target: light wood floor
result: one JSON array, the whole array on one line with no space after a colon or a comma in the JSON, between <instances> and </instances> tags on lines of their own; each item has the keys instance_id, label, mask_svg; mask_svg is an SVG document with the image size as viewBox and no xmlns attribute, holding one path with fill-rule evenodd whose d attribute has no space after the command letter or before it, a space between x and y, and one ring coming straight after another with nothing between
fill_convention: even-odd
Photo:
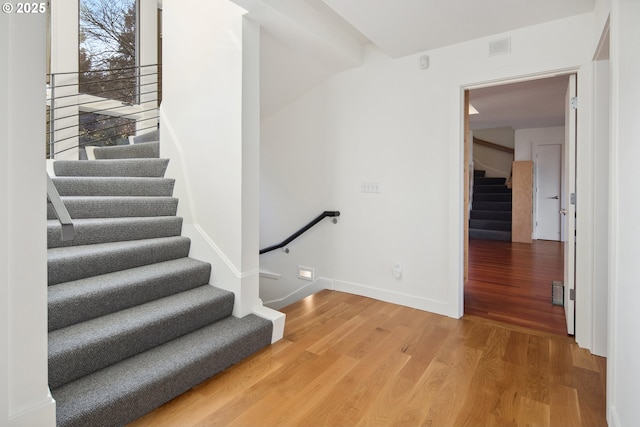
<instances>
[{"instance_id":1,"label":"light wood floor","mask_svg":"<svg viewBox=\"0 0 640 427\"><path fill-rule=\"evenodd\" d=\"M535 240L530 244L469 239L469 269L468 280L465 286L465 313L567 336L566 322L563 307L551 305L551 285L553 280L564 281L563 247L562 242Z\"/></svg>"},{"instance_id":2,"label":"light wood floor","mask_svg":"<svg viewBox=\"0 0 640 427\"><path fill-rule=\"evenodd\" d=\"M323 291L283 309L287 316L284 339L223 372L133 423L131 427L247 426L252 427L283 426L502 426L605 427L605 360L580 349L570 338L507 325L473 316L457 320L405 307L334 291Z\"/></svg>"}]
</instances>

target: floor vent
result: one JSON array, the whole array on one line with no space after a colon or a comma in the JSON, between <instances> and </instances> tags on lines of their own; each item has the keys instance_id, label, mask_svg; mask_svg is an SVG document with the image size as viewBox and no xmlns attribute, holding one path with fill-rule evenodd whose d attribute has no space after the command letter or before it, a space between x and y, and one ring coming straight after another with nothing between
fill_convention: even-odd
<instances>
[{"instance_id":1,"label":"floor vent","mask_svg":"<svg viewBox=\"0 0 640 427\"><path fill-rule=\"evenodd\" d=\"M564 306L564 289L563 282L557 281L552 281L552 303L553 305Z\"/></svg>"}]
</instances>

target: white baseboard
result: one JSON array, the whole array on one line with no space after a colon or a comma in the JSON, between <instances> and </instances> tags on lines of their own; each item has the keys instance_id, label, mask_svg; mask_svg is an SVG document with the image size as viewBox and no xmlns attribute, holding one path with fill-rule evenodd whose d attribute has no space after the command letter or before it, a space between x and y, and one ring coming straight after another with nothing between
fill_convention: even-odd
<instances>
[{"instance_id":1,"label":"white baseboard","mask_svg":"<svg viewBox=\"0 0 640 427\"><path fill-rule=\"evenodd\" d=\"M56 403L49 392L49 395L40 402L9 419L6 425L9 427L31 427L35 426L50 427L56 427ZM2 420L0 420L0 424L4 425L6 424L2 424Z\"/></svg>"},{"instance_id":2,"label":"white baseboard","mask_svg":"<svg viewBox=\"0 0 640 427\"><path fill-rule=\"evenodd\" d=\"M609 407L607 421L609 427L621 427L621 426L617 412L615 407Z\"/></svg>"},{"instance_id":3,"label":"white baseboard","mask_svg":"<svg viewBox=\"0 0 640 427\"><path fill-rule=\"evenodd\" d=\"M332 289L338 291L368 297L382 301L405 306L442 315L449 316L450 308L448 304L444 302L419 297L363 285L339 280L334 280Z\"/></svg>"},{"instance_id":4,"label":"white baseboard","mask_svg":"<svg viewBox=\"0 0 640 427\"><path fill-rule=\"evenodd\" d=\"M325 278L319 278L314 281L301 288L298 289L283 298L264 302L264 305L276 310L291 304L313 294L325 289L332 289L332 280Z\"/></svg>"},{"instance_id":5,"label":"white baseboard","mask_svg":"<svg viewBox=\"0 0 640 427\"><path fill-rule=\"evenodd\" d=\"M254 314L260 317L271 321L273 325L272 339L271 342L272 344L282 339L284 334L284 328L285 324L286 316L285 314L270 308L263 305L254 308L253 313Z\"/></svg>"}]
</instances>

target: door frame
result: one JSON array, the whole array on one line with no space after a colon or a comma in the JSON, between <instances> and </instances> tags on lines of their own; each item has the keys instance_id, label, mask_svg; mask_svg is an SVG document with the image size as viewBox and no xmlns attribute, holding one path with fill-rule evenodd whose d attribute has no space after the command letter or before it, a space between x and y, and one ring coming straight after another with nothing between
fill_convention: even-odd
<instances>
[{"instance_id":1,"label":"door frame","mask_svg":"<svg viewBox=\"0 0 640 427\"><path fill-rule=\"evenodd\" d=\"M450 145L450 169L456 171L457 179L449 179L450 194L459 196L450 198L450 215L449 231L452 238L452 243L449 248L449 270L452 283L458 284L450 293L452 311L450 315L456 318L464 316L464 291L468 261L468 255L465 249L467 236L465 225L466 214L464 200L465 188L468 184L468 164L465 160L464 155L469 149L469 143L464 126L466 113L465 92L471 90L563 75L575 74L579 80L584 82L591 81L587 76L583 76L584 71L579 67L569 67L564 69L544 70L536 73L520 74L506 74L500 77L493 76L480 80L479 75L467 76L458 76L458 79L452 79L450 88L457 101L451 103L451 115L457 119L452 121L451 133L453 139L459 143ZM592 322L584 322L580 327L580 333L588 337L592 336L593 327ZM592 312L586 304L592 298L579 298L576 305L581 310ZM591 345L591 341L587 341L587 349ZM579 132L578 141L581 135L586 138L583 133Z\"/></svg>"}]
</instances>

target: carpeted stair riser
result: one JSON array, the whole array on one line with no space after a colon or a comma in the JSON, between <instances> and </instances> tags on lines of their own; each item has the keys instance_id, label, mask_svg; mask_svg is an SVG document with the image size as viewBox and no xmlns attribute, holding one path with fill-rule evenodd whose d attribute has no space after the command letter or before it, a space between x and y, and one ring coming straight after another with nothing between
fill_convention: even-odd
<instances>
[{"instance_id":1,"label":"carpeted stair riser","mask_svg":"<svg viewBox=\"0 0 640 427\"><path fill-rule=\"evenodd\" d=\"M187 237L172 237L125 242L119 242L48 249L48 284L51 285L85 278L141 266L185 257L189 255L190 241Z\"/></svg>"},{"instance_id":2,"label":"carpeted stair riser","mask_svg":"<svg viewBox=\"0 0 640 427\"><path fill-rule=\"evenodd\" d=\"M164 262L82 279L49 286L48 299L48 330L52 331L149 302L208 284L211 273L211 265L191 258L181 258Z\"/></svg>"},{"instance_id":3,"label":"carpeted stair riser","mask_svg":"<svg viewBox=\"0 0 640 427\"><path fill-rule=\"evenodd\" d=\"M512 202L495 202L480 201L472 203L473 209L483 210L487 210L492 211L490 210L501 211L507 211L511 212L512 206Z\"/></svg>"},{"instance_id":4,"label":"carpeted stair riser","mask_svg":"<svg viewBox=\"0 0 640 427\"><path fill-rule=\"evenodd\" d=\"M269 344L272 328L272 323L253 315L240 319L230 317L152 349L51 391L57 403L57 427L110 427L123 426L175 397Z\"/></svg>"},{"instance_id":5,"label":"carpeted stair riser","mask_svg":"<svg viewBox=\"0 0 640 427\"><path fill-rule=\"evenodd\" d=\"M512 215L512 190L506 186L506 178L486 177L484 171L474 171L474 179L472 209L470 213L469 228L469 238L476 239L506 241L511 241Z\"/></svg>"},{"instance_id":6,"label":"carpeted stair riser","mask_svg":"<svg viewBox=\"0 0 640 427\"><path fill-rule=\"evenodd\" d=\"M103 147L96 147L94 150L94 155L96 159L118 159L141 158L159 158L159 142L145 142L143 143L139 143L126 145Z\"/></svg>"},{"instance_id":7,"label":"carpeted stair riser","mask_svg":"<svg viewBox=\"0 0 640 427\"><path fill-rule=\"evenodd\" d=\"M55 388L186 334L231 315L233 309L234 297L233 293L217 289L207 284L197 288L111 314L54 331L49 333L49 386Z\"/></svg>"},{"instance_id":8,"label":"carpeted stair riser","mask_svg":"<svg viewBox=\"0 0 640 427\"><path fill-rule=\"evenodd\" d=\"M52 179L61 197L62 196L163 196L172 197L174 185L175 180L166 178L124 177L54 177Z\"/></svg>"},{"instance_id":9,"label":"carpeted stair riser","mask_svg":"<svg viewBox=\"0 0 640 427\"><path fill-rule=\"evenodd\" d=\"M474 239L490 240L501 241L511 241L511 231L484 230L480 229L469 229L469 238Z\"/></svg>"},{"instance_id":10,"label":"carpeted stair riser","mask_svg":"<svg viewBox=\"0 0 640 427\"><path fill-rule=\"evenodd\" d=\"M479 178L474 178L474 185L505 185L506 183L506 178L494 177L477 177Z\"/></svg>"},{"instance_id":11,"label":"carpeted stair riser","mask_svg":"<svg viewBox=\"0 0 640 427\"><path fill-rule=\"evenodd\" d=\"M491 211L475 210L475 209L471 211L470 216L471 219L481 219L501 221L507 221L511 222L512 218L512 213L509 211Z\"/></svg>"},{"instance_id":12,"label":"carpeted stair riser","mask_svg":"<svg viewBox=\"0 0 640 427\"><path fill-rule=\"evenodd\" d=\"M79 197L61 197L72 219L95 218L130 217L174 216L177 211L178 199L170 197ZM48 219L55 219L56 216L51 204L48 204Z\"/></svg>"},{"instance_id":13,"label":"carpeted stair riser","mask_svg":"<svg viewBox=\"0 0 640 427\"><path fill-rule=\"evenodd\" d=\"M513 190L503 185L474 185L473 189L473 193L506 193L511 194Z\"/></svg>"},{"instance_id":14,"label":"carpeted stair riser","mask_svg":"<svg viewBox=\"0 0 640 427\"><path fill-rule=\"evenodd\" d=\"M156 158L158 143L93 149L96 158L119 157L115 160L75 161L55 161L55 183L74 222L75 238L72 242L61 242L61 228L50 205L48 209L49 335L49 359L50 387L56 402L57 426L123 426L269 344L272 332L272 323L253 315L240 319L232 317L234 294L208 285L211 275L211 264L188 258L190 241L181 235L182 219L175 217L178 200L172 197L174 181L163 178L169 160Z\"/></svg>"},{"instance_id":15,"label":"carpeted stair riser","mask_svg":"<svg viewBox=\"0 0 640 427\"><path fill-rule=\"evenodd\" d=\"M58 220L49 220L47 229L48 243L49 248L85 245L123 241L139 240L153 238L180 236L183 222L182 217L168 216L160 217L138 217L116 218L97 218L77 219L73 221L75 236L73 241L61 241L61 227Z\"/></svg>"},{"instance_id":16,"label":"carpeted stair riser","mask_svg":"<svg viewBox=\"0 0 640 427\"><path fill-rule=\"evenodd\" d=\"M470 219L470 228L475 229L495 230L504 231L512 231L512 225L511 221L498 221L486 220Z\"/></svg>"},{"instance_id":17,"label":"carpeted stair riser","mask_svg":"<svg viewBox=\"0 0 640 427\"><path fill-rule=\"evenodd\" d=\"M73 160L65 161L62 160L54 162L54 171L56 176L76 176L131 177L163 177L170 159L124 159L122 160L109 160L77 161Z\"/></svg>"},{"instance_id":18,"label":"carpeted stair riser","mask_svg":"<svg viewBox=\"0 0 640 427\"><path fill-rule=\"evenodd\" d=\"M481 201L488 201L507 202L511 202L512 198L511 194L503 193L473 193L473 203Z\"/></svg>"}]
</instances>

